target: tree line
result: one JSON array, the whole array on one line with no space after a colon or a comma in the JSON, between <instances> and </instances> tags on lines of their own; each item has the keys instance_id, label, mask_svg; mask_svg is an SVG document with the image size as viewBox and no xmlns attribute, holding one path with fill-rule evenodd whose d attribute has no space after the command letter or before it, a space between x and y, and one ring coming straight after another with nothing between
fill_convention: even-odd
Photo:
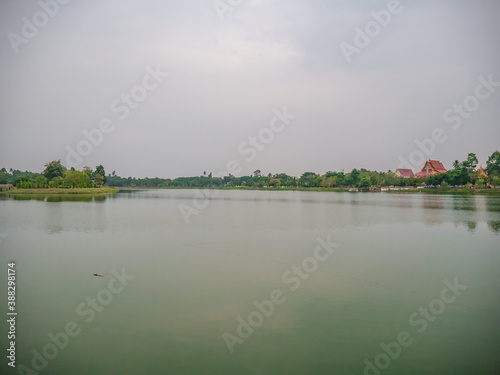
<instances>
[{"instance_id":1,"label":"tree line","mask_svg":"<svg viewBox=\"0 0 500 375\"><path fill-rule=\"evenodd\" d=\"M399 177L391 170L386 172L372 171L363 168L355 169L348 173L331 171L321 174L313 172L305 172L299 177L287 175L286 173L270 174L262 174L260 170L255 170L252 175L236 177L230 174L222 177L216 177L211 173L203 172L202 176L180 177L174 179L122 177L118 176L114 171L106 176L103 165L99 165L93 170L89 167L84 167L82 171L78 171L73 168L68 169L61 164L60 160L47 163L42 173L24 172L11 169L9 173L4 167L0 171L0 184L10 183L17 187L31 188L52 187L56 188L99 187L104 185L116 187L137 187L156 188L161 187L184 188L210 188L233 187L268 188L342 188L350 187L365 188L373 186L419 186L423 184L434 186L464 186L468 184L483 187L487 185L500 186L500 151L495 151L487 160L485 171L487 175L479 173L477 168L478 162L476 154L470 152L464 161L455 160L451 169L445 173L418 178L414 177L408 178Z\"/></svg>"},{"instance_id":2,"label":"tree line","mask_svg":"<svg viewBox=\"0 0 500 375\"><path fill-rule=\"evenodd\" d=\"M422 177L418 178L414 177L408 178L399 177L391 170L386 172L370 171L363 168L355 169L348 173L329 171L324 174L320 174L313 172L305 172L299 177L291 176L284 173L262 175L261 170L255 170L252 175L236 177L230 174L222 177L214 177L212 173L203 172L202 176L180 177L174 179L150 178L139 179L130 177L126 178L118 176L114 173L108 176L108 185L119 187L165 187L188 188L212 188L231 187L276 188L280 187L289 188L340 188L349 187L366 188L372 186L418 186L424 183L435 186L441 185L444 181L444 185L462 185L471 184L480 187L490 184L494 186L500 186L500 152L496 151L488 158L486 169L488 176L478 176L477 168L478 160L476 154L469 153L467 159L461 162L456 160L453 165L453 169L443 174Z\"/></svg>"},{"instance_id":3,"label":"tree line","mask_svg":"<svg viewBox=\"0 0 500 375\"><path fill-rule=\"evenodd\" d=\"M13 170L12 168L8 171L4 168L0 169L0 184L11 184L17 188L83 188L100 187L107 183L104 167L100 165L93 170L89 167L85 166L81 172L73 168L68 169L58 160L45 164L45 168L42 173L35 173L27 171Z\"/></svg>"}]
</instances>

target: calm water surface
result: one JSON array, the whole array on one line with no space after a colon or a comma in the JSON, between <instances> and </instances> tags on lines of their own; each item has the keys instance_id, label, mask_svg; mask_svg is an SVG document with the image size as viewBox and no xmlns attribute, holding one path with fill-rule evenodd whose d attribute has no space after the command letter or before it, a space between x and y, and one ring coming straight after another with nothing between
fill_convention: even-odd
<instances>
[{"instance_id":1,"label":"calm water surface","mask_svg":"<svg viewBox=\"0 0 500 375\"><path fill-rule=\"evenodd\" d=\"M376 193L352 193L241 191L221 191L210 201L195 201L200 209L187 224L178 208L193 207L193 190L130 191L102 198L0 199L0 276L5 286L8 261L16 261L17 290L16 365L43 367L39 374L364 374L500 374L500 250L500 199L480 196L409 195ZM71 321L79 333L67 340L60 334ZM279 303L264 302L268 317L258 311L255 303L270 299L279 295ZM340 245L329 253L317 244L328 239ZM8 343L6 321L0 327L4 353ZM1 374L19 373L6 366L7 359L2 355ZM51 344L50 333L60 338L63 350ZM121 283L115 275L124 271L132 279ZM3 286L0 296L7 311L7 292ZM459 284L454 293L448 285Z\"/></svg>"}]
</instances>

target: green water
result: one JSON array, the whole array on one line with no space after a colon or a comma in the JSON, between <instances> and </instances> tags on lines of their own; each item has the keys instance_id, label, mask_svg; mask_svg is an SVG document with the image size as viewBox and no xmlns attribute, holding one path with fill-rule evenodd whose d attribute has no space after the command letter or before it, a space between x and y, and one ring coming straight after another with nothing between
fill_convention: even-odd
<instances>
[{"instance_id":1,"label":"green water","mask_svg":"<svg viewBox=\"0 0 500 375\"><path fill-rule=\"evenodd\" d=\"M349 193L249 191L221 191L210 200L194 200L193 190L130 191L96 199L69 199L0 200L0 275L3 287L0 294L5 318L0 328L2 347L7 353L7 262L16 261L16 369L7 366L8 359L3 355L0 373L17 375L21 365L33 368L34 351L52 358L34 360L40 374L364 374L498 374L500 370L500 271L500 198L479 196L407 195L376 193ZM79 333L60 342L64 349L56 349L48 335L62 333L69 322ZM269 317L259 313L254 301L270 300L273 292L280 294L279 303L265 302ZM187 224L178 208L199 208ZM247 324L251 315L255 328L243 329L246 337L237 334L241 320ZM465 286L454 293L449 290L441 297L449 282ZM123 270L132 279L121 283L115 275ZM385 353L380 344L390 345L393 357ZM328 240L339 247L316 247ZM96 308L89 306L86 298L96 298ZM223 336L237 338L228 345ZM294 266L301 266L301 274L294 274ZM367 369L365 359L378 368ZM399 337L406 346L394 343ZM429 311L422 316L420 307Z\"/></svg>"}]
</instances>

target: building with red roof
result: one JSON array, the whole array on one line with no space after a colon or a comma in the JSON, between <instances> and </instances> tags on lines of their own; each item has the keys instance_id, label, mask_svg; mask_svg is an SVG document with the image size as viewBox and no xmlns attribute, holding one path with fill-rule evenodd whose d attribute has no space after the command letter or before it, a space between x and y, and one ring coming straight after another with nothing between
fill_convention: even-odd
<instances>
[{"instance_id":1,"label":"building with red roof","mask_svg":"<svg viewBox=\"0 0 500 375\"><path fill-rule=\"evenodd\" d=\"M413 172L411 169L397 169L395 173L396 176L399 177L407 178L414 177L414 173Z\"/></svg>"},{"instance_id":2,"label":"building with red roof","mask_svg":"<svg viewBox=\"0 0 500 375\"><path fill-rule=\"evenodd\" d=\"M438 174L446 173L447 171L441 162L437 160L433 160L429 159L430 160L427 160L423 167L421 171L415 174L415 177L423 177L431 175Z\"/></svg>"}]
</instances>

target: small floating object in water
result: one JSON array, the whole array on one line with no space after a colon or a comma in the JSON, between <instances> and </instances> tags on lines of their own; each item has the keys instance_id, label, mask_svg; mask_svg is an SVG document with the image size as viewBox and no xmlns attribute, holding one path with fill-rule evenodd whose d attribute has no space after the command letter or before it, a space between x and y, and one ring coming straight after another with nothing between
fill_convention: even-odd
<instances>
[{"instance_id":1,"label":"small floating object in water","mask_svg":"<svg viewBox=\"0 0 500 375\"><path fill-rule=\"evenodd\" d=\"M99 275L101 274L94 273L93 276L101 277L105 277L101 275Z\"/></svg>"}]
</instances>

